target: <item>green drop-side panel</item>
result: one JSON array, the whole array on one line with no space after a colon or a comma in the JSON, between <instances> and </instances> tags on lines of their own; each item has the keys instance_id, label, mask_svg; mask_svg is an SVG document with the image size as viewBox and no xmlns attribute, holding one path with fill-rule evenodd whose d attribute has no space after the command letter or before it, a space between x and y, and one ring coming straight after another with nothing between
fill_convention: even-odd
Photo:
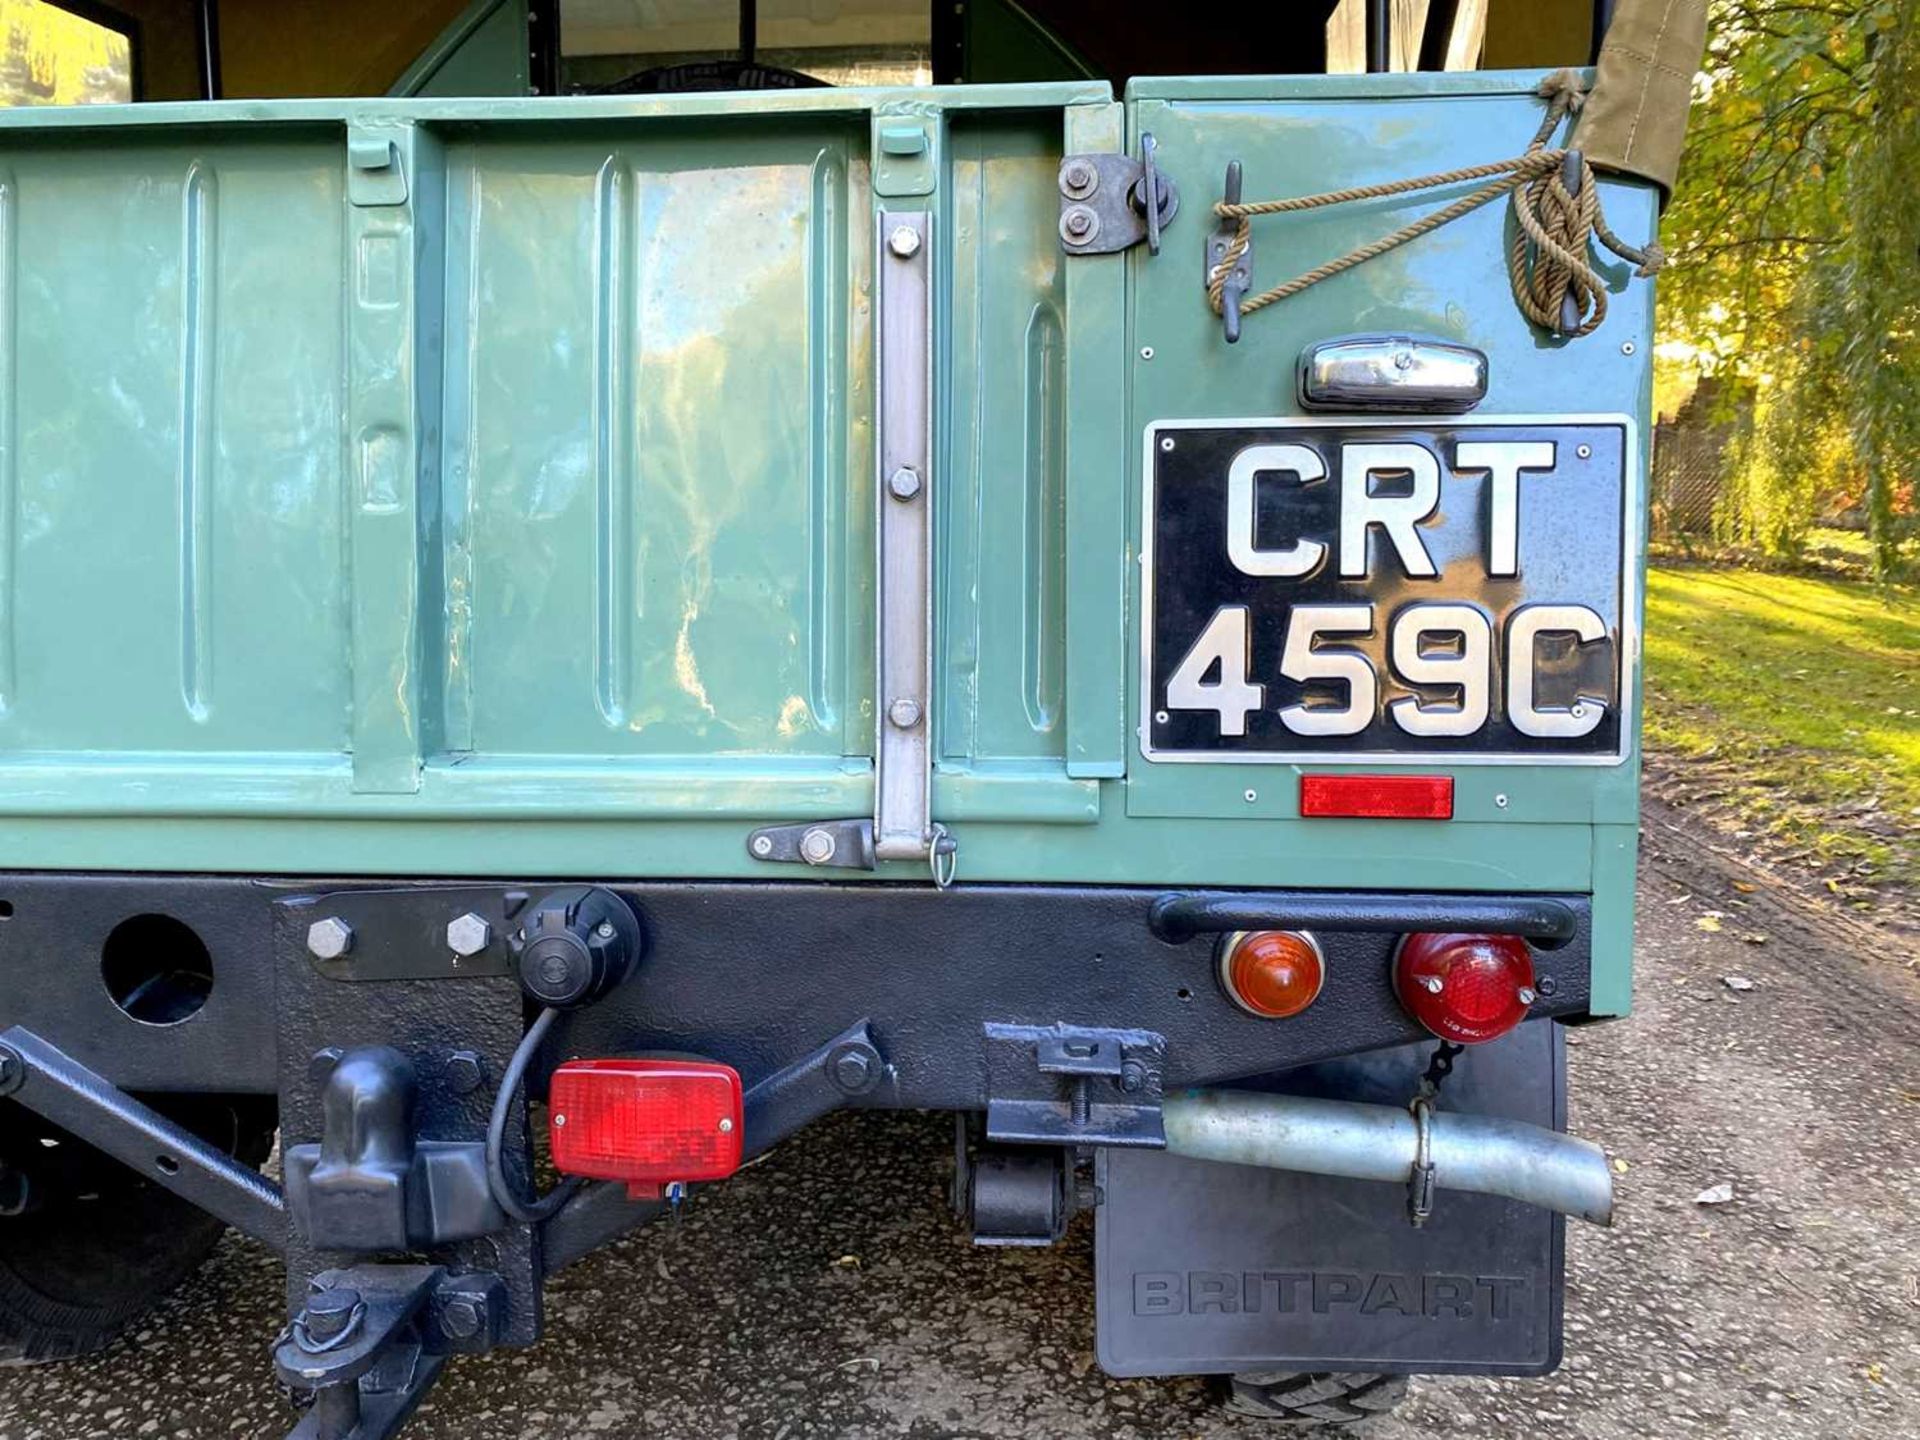
<instances>
[{"instance_id":1,"label":"green drop-side panel","mask_svg":"<svg viewBox=\"0 0 1920 1440\"><path fill-rule=\"evenodd\" d=\"M1473 75L1143 82L1123 107L1093 84L610 99L305 101L0 114L0 866L282 873L806 877L747 858L745 834L764 822L861 814L873 803L873 254L880 211L925 208L935 237L936 814L959 838L962 879L1594 892L1598 1010L1626 1006L1637 767L1459 766L1453 823L1300 821L1295 766L1146 764L1136 742L1141 434L1157 418L1289 416L1299 349L1330 334L1392 329L1467 340L1492 357L1490 412L1647 414L1650 288L1613 268L1613 313L1599 335L1567 346L1530 332L1507 294L1498 206L1250 319L1241 345L1226 348L1201 293L1201 241L1227 160L1241 159L1254 197L1366 183L1513 154L1537 123L1532 76ZM1133 147L1150 131L1185 203L1160 256L1062 257L1054 171L1067 150ZM1401 222L1414 203L1377 203L1259 222L1255 276L1266 285ZM922 129L933 185L875 159L886 133ZM1609 219L1632 239L1654 222L1651 192L1608 183Z\"/></svg>"}]
</instances>

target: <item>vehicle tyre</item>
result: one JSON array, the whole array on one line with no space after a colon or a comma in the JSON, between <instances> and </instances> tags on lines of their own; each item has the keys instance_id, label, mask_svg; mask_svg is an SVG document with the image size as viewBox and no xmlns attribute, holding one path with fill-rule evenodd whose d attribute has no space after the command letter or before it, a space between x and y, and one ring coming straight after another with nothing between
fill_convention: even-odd
<instances>
[{"instance_id":1,"label":"vehicle tyre","mask_svg":"<svg viewBox=\"0 0 1920 1440\"><path fill-rule=\"evenodd\" d=\"M17 1105L0 1102L0 1367L59 1360L98 1351L188 1277L205 1260L225 1227L222 1222ZM190 1130L253 1166L270 1153L274 1128L273 1102L265 1097L169 1097L148 1102Z\"/></svg>"},{"instance_id":2,"label":"vehicle tyre","mask_svg":"<svg viewBox=\"0 0 1920 1440\"><path fill-rule=\"evenodd\" d=\"M1409 1377L1360 1372L1248 1372L1228 1377L1225 1407L1233 1413L1264 1418L1291 1429L1308 1430L1326 1426L1352 1425L1388 1412L1408 1396Z\"/></svg>"}]
</instances>

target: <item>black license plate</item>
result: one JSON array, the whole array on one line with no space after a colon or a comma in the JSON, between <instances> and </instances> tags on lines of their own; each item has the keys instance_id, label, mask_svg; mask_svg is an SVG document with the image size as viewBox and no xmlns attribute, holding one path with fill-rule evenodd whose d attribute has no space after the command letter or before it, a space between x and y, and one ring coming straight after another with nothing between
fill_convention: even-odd
<instances>
[{"instance_id":1,"label":"black license plate","mask_svg":"<svg viewBox=\"0 0 1920 1440\"><path fill-rule=\"evenodd\" d=\"M1633 540L1626 509L1634 430L1624 416L1572 420L1490 419L1439 423L1160 422L1147 431L1143 752L1148 760L1617 762L1624 755L1632 684Z\"/></svg>"}]
</instances>

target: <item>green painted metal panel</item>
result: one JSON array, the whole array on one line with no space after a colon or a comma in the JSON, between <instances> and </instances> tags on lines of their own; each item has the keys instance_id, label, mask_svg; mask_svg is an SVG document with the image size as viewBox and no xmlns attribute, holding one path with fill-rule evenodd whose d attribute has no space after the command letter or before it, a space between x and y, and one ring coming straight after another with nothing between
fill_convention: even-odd
<instances>
[{"instance_id":1,"label":"green painted metal panel","mask_svg":"<svg viewBox=\"0 0 1920 1440\"><path fill-rule=\"evenodd\" d=\"M1064 315L1068 268L1055 237L1061 123L1056 113L1037 123L977 116L953 127L954 164L949 204L948 436L942 521L947 540L941 610L942 753L952 761L979 756L1060 757L1064 755L1066 647L1062 620L1067 592L1065 369L1068 349Z\"/></svg>"},{"instance_id":2,"label":"green painted metal panel","mask_svg":"<svg viewBox=\"0 0 1920 1440\"><path fill-rule=\"evenodd\" d=\"M1126 399L1127 356L1126 255L1076 257L1066 273L1066 311L1070 328L1066 365L1068 589L1065 625L1068 654L1067 769L1074 776L1119 777L1126 773L1127 590L1130 573L1127 519L1132 450ZM1066 108L1065 154L1113 152L1126 143L1124 106L1078 105Z\"/></svg>"},{"instance_id":3,"label":"green painted metal panel","mask_svg":"<svg viewBox=\"0 0 1920 1440\"><path fill-rule=\"evenodd\" d=\"M526 96L531 82L528 36L528 0L473 0L396 81L390 93L396 96Z\"/></svg>"},{"instance_id":4,"label":"green painted metal panel","mask_svg":"<svg viewBox=\"0 0 1920 1440\"><path fill-rule=\"evenodd\" d=\"M871 252L865 205L854 203L865 133L829 123L746 133L572 129L527 139L461 138L449 145L448 427L449 683L461 746L478 754L748 757L867 754L867 670L849 642L850 617L871 608L865 406L872 347L857 312Z\"/></svg>"},{"instance_id":5,"label":"green painted metal panel","mask_svg":"<svg viewBox=\"0 0 1920 1440\"><path fill-rule=\"evenodd\" d=\"M175 752L184 758L252 751L346 750L352 710L345 524L344 177L339 138L307 127L236 134L216 148L189 134L127 141L106 130L1 150L6 373L0 494L7 525L0 575L0 628L9 658L0 679L0 748L10 758L49 752Z\"/></svg>"},{"instance_id":6,"label":"green painted metal panel","mask_svg":"<svg viewBox=\"0 0 1920 1440\"><path fill-rule=\"evenodd\" d=\"M1363 329L1461 338L1493 357L1488 412L1647 411L1649 289L1621 275L1601 334L1566 347L1530 333L1507 295L1497 207L1249 320L1240 346L1225 347L1201 293L1200 236L1228 158L1243 160L1252 196L1292 194L1501 157L1533 132L1532 76L1420 76L1142 81L1124 108L1094 84L672 97L252 102L0 114L0 822L0 865L233 871L801 877L747 859L744 834L762 822L862 814L873 803L873 216L890 205L930 211L935 239L936 814L960 838L962 879L1594 891L1598 1007L1626 1006L1636 767L1461 767L1452 824L1299 821L1296 766L1150 765L1138 756L1137 569L1142 427L1164 417L1292 415L1292 367L1305 343ZM1064 259L1057 242L1059 156L1134 145L1150 130L1186 204L1161 255ZM1267 284L1399 222L1399 202L1260 222L1255 279ZM1630 239L1653 223L1651 191L1609 183L1609 218Z\"/></svg>"}]
</instances>

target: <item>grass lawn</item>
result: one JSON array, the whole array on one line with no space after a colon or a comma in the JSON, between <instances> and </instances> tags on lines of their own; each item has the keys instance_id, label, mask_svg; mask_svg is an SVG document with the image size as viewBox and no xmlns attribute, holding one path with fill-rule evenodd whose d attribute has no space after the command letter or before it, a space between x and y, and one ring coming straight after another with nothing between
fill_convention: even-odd
<instances>
[{"instance_id":1,"label":"grass lawn","mask_svg":"<svg viewBox=\"0 0 1920 1440\"><path fill-rule=\"evenodd\" d=\"M1649 572L1645 645L1649 753L1683 760L1724 815L1743 828L1826 862L1848 865L1864 879L1920 884L1920 588L1730 568L1663 566Z\"/></svg>"}]
</instances>

